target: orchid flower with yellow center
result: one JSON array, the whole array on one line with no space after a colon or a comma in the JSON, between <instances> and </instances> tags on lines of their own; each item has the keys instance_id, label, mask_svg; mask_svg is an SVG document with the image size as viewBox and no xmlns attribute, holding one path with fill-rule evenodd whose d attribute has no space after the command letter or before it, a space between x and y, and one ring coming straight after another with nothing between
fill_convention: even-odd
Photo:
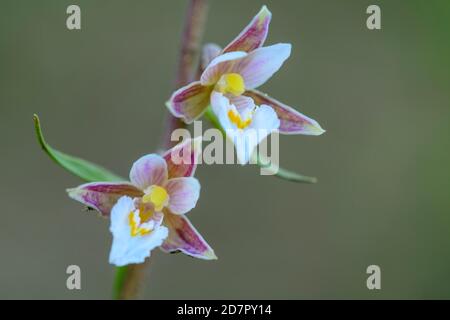
<instances>
[{"instance_id":1,"label":"orchid flower with yellow center","mask_svg":"<svg viewBox=\"0 0 450 320\"><path fill-rule=\"evenodd\" d=\"M70 197L98 211L104 216L111 218L110 229L113 235L113 242L109 260L113 264L119 266L136 263L142 263L150 254L151 250L158 247L167 252L176 252L180 251L191 256L207 260L216 259L215 253L184 215L196 206L200 191L200 185L197 179L193 177L200 152L201 139L194 139L179 145L168 151L163 155L152 154L144 156L134 163L130 172L130 182L120 182L116 183L104 182L88 183L67 191ZM184 153L190 160L179 163L171 160L174 153Z\"/></svg>"},{"instance_id":2,"label":"orchid flower with yellow center","mask_svg":"<svg viewBox=\"0 0 450 320\"><path fill-rule=\"evenodd\" d=\"M243 164L247 163L253 150L262 139L273 131L277 131L283 134L321 135L324 131L316 121L302 114L290 107L254 89L265 83L281 66L290 55L292 45L284 43L263 47L268 31L272 13L264 5L259 13L255 16L247 27L229 44L223 49L215 45L209 45L205 46L202 62L204 69L199 81L195 81L173 93L167 105L172 114L185 122L190 123L202 116L210 104L221 125L226 131L227 135L233 139L245 139L247 130L258 128L262 134L258 135L256 143L247 143L245 153L237 149L238 160Z\"/></svg>"}]
</instances>

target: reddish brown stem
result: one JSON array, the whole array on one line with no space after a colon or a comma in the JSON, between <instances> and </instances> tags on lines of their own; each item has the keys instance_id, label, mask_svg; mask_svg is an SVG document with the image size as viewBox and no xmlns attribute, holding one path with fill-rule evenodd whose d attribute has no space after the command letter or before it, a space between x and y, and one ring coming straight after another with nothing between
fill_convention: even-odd
<instances>
[{"instance_id":1,"label":"reddish brown stem","mask_svg":"<svg viewBox=\"0 0 450 320\"><path fill-rule=\"evenodd\" d=\"M201 41L205 24L207 12L207 4L208 0L190 0L188 5L182 37L175 86L174 90L194 80L199 60L198 59L201 47ZM145 277L145 274L149 264L149 258L142 264L132 265L128 266L122 284L119 295L119 299L133 299L139 296L140 289ZM184 127L184 123L170 114L168 114L162 143L164 149L169 149L173 144L170 138L173 130Z\"/></svg>"},{"instance_id":2,"label":"reddish brown stem","mask_svg":"<svg viewBox=\"0 0 450 320\"><path fill-rule=\"evenodd\" d=\"M175 90L189 83L195 79L196 71L198 67L200 50L201 50L201 41L206 20L208 5L208 0L191 0L188 7L183 32L179 57L176 80L175 81ZM175 129L184 127L186 125L179 119L174 117L169 113L166 120L166 126L163 138L163 149L167 149L173 146L174 142L172 142L170 138L171 134Z\"/></svg>"}]
</instances>

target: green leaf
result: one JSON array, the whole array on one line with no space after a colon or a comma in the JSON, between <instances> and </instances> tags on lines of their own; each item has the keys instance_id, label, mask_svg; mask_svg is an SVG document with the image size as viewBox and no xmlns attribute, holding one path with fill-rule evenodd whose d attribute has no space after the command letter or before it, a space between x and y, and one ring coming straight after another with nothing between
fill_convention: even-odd
<instances>
[{"instance_id":1,"label":"green leaf","mask_svg":"<svg viewBox=\"0 0 450 320\"><path fill-rule=\"evenodd\" d=\"M294 182L301 183L317 183L317 178L303 175L288 170L280 167L271 166L266 159L262 157L259 153L257 156L257 164L261 167L265 168L266 170L270 170L273 168L274 175L282 179ZM212 125L221 131L225 137L225 132L221 126L219 121L214 113L211 108L209 105L205 113L205 117L210 121Z\"/></svg>"},{"instance_id":2,"label":"green leaf","mask_svg":"<svg viewBox=\"0 0 450 320\"><path fill-rule=\"evenodd\" d=\"M80 158L74 157L54 149L46 143L42 133L39 117L35 114L33 118L35 126L35 130L38 141L44 151L52 160L65 169L76 176L88 182L103 181L124 181L126 180L117 175L100 166Z\"/></svg>"},{"instance_id":3,"label":"green leaf","mask_svg":"<svg viewBox=\"0 0 450 320\"><path fill-rule=\"evenodd\" d=\"M35 130L38 141L45 153L56 163L71 173L88 182L103 181L125 181L126 179L120 177L100 166L82 159L68 155L53 148L47 144L43 136L39 118L36 114L33 118L35 126ZM114 298L118 299L127 271L127 266L123 267L117 268L113 291Z\"/></svg>"},{"instance_id":4,"label":"green leaf","mask_svg":"<svg viewBox=\"0 0 450 320\"><path fill-rule=\"evenodd\" d=\"M301 183L317 183L317 178L315 177L311 177L302 175L292 171L271 165L272 164L266 164L269 162L264 158L263 158L261 154L257 154L257 161L258 165L270 171L271 169L275 173L274 175L285 180Z\"/></svg>"}]
</instances>

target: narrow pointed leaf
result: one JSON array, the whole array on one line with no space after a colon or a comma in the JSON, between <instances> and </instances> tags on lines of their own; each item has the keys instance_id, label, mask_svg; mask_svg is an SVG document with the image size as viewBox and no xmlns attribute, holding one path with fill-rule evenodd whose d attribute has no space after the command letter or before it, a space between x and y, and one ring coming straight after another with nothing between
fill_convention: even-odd
<instances>
[{"instance_id":1,"label":"narrow pointed leaf","mask_svg":"<svg viewBox=\"0 0 450 320\"><path fill-rule=\"evenodd\" d=\"M273 166L274 175L282 179L294 182L303 183L317 183L317 178L313 177L305 176L289 170L279 167L278 168L274 167ZM265 164L269 162L263 158L262 155L258 154L257 159L257 164L265 169L270 171L273 167L269 164Z\"/></svg>"},{"instance_id":2,"label":"narrow pointed leaf","mask_svg":"<svg viewBox=\"0 0 450 320\"><path fill-rule=\"evenodd\" d=\"M53 148L47 144L42 133L39 117L35 115L33 116L36 134L39 143L44 152L55 162L66 170L80 178L88 182L103 181L125 181L126 179L120 177L100 166L86 160L68 155Z\"/></svg>"}]
</instances>

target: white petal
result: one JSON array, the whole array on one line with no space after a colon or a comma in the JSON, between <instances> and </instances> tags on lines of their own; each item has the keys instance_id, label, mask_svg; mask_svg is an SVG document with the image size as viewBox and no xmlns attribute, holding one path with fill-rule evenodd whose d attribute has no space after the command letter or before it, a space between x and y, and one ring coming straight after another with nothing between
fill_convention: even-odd
<instances>
[{"instance_id":1,"label":"white petal","mask_svg":"<svg viewBox=\"0 0 450 320\"><path fill-rule=\"evenodd\" d=\"M224 74L230 72L230 70L234 70L234 67L242 58L247 56L247 53L239 51L234 51L236 52L231 52L220 55L211 61L211 62L204 71L201 76L200 81L203 86L212 85L216 83L220 78Z\"/></svg>"},{"instance_id":2,"label":"white petal","mask_svg":"<svg viewBox=\"0 0 450 320\"><path fill-rule=\"evenodd\" d=\"M211 106L227 136L233 143L235 145L237 158L240 164L247 164L249 161L256 146L266 137L280 126L280 121L275 111L270 106L264 105L257 108L253 115L251 124L246 128L242 130L236 128L236 127L230 120L228 116L228 111L231 110L238 112L236 108L225 95L215 91L211 94ZM251 106L247 103L254 100L246 100L246 111L251 110L256 106ZM245 117L245 114L239 113Z\"/></svg>"},{"instance_id":3,"label":"white petal","mask_svg":"<svg viewBox=\"0 0 450 320\"><path fill-rule=\"evenodd\" d=\"M240 60L236 65L236 72L242 75L247 90L256 88L263 84L276 72L277 72L284 62L290 55L291 49L291 44L280 43L271 46L259 48L253 51L246 57Z\"/></svg>"},{"instance_id":4,"label":"white petal","mask_svg":"<svg viewBox=\"0 0 450 320\"><path fill-rule=\"evenodd\" d=\"M128 221L128 217L129 213L134 211L135 207L133 199L127 196L122 196L113 207L111 211L110 220L111 218L110 230L113 234L115 233L119 233L125 230L125 229L129 230Z\"/></svg>"},{"instance_id":5,"label":"white petal","mask_svg":"<svg viewBox=\"0 0 450 320\"><path fill-rule=\"evenodd\" d=\"M160 156L156 154L150 154L142 157L135 162L132 167L130 171L130 180L134 185L143 190L152 185L164 185L167 180L168 176L168 171L166 161Z\"/></svg>"},{"instance_id":6,"label":"white petal","mask_svg":"<svg viewBox=\"0 0 450 320\"><path fill-rule=\"evenodd\" d=\"M138 237L134 238L129 242L125 242L120 239L113 239L113 242L109 258L109 262L117 266L124 266L130 264L136 264L143 263L147 257L151 256L151 250L162 245L163 241L168 237L168 228L161 226L156 229L149 235L143 236L141 241L137 241Z\"/></svg>"},{"instance_id":7,"label":"white petal","mask_svg":"<svg viewBox=\"0 0 450 320\"><path fill-rule=\"evenodd\" d=\"M291 48L291 44L280 43L271 46L258 48L248 54L244 52L231 52L223 54L214 59L211 63L205 70L202 75L200 81L202 85L212 85L216 83L223 74L232 73L237 73L242 76L247 90L253 89L265 83L282 65L286 59L290 56Z\"/></svg>"},{"instance_id":8,"label":"white petal","mask_svg":"<svg viewBox=\"0 0 450 320\"><path fill-rule=\"evenodd\" d=\"M262 105L258 107L253 116L251 125L249 126L255 129L262 129L266 130L270 133L276 130L280 125L280 121L276 113L273 108L267 105Z\"/></svg>"},{"instance_id":9,"label":"white petal","mask_svg":"<svg viewBox=\"0 0 450 320\"><path fill-rule=\"evenodd\" d=\"M175 214L184 214L188 212L195 207L200 195L200 189L201 189L199 181L195 178L191 177L182 177L178 178L170 179L166 185L167 191L169 194L169 209Z\"/></svg>"},{"instance_id":10,"label":"white petal","mask_svg":"<svg viewBox=\"0 0 450 320\"><path fill-rule=\"evenodd\" d=\"M127 196L120 198L116 205L112 208L111 215L111 223L110 230L113 235L113 241L109 259L110 263L118 266L122 266L130 264L141 263L150 255L151 250L161 245L168 235L168 229L163 226L155 226L155 229L148 234L143 236L131 236L129 221L128 217L130 213L136 210L133 199Z\"/></svg>"},{"instance_id":11,"label":"white petal","mask_svg":"<svg viewBox=\"0 0 450 320\"><path fill-rule=\"evenodd\" d=\"M245 129L241 137L236 137L242 140L239 141L235 140L236 152L237 158L240 164L247 164L256 148L262 140L274 131L278 129L280 122L275 112L270 106L263 105L258 107L253 116L251 125Z\"/></svg>"},{"instance_id":12,"label":"white petal","mask_svg":"<svg viewBox=\"0 0 450 320\"><path fill-rule=\"evenodd\" d=\"M213 111L217 117L222 127L226 131L235 129L235 126L231 122L228 116L228 112L230 108L236 111L236 109L230 103L229 99L221 93L214 90L211 95L211 106Z\"/></svg>"}]
</instances>

